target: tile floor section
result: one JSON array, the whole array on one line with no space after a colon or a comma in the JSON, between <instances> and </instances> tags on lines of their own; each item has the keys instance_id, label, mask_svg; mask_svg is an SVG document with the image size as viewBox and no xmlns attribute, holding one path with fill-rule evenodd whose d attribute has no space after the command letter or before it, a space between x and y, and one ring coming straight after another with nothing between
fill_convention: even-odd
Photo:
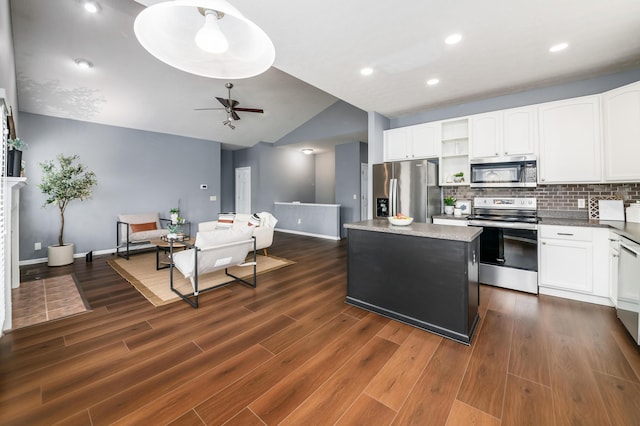
<instances>
[{"instance_id":1,"label":"tile floor section","mask_svg":"<svg viewBox=\"0 0 640 426\"><path fill-rule=\"evenodd\" d=\"M62 276L25 282L21 282L20 287L12 289L12 328L15 329L88 311L89 309L71 274Z\"/></svg>"}]
</instances>

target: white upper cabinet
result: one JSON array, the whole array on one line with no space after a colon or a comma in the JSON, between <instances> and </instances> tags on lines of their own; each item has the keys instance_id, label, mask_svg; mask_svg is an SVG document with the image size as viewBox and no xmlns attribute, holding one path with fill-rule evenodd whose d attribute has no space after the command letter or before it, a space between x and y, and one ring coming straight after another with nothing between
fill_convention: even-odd
<instances>
[{"instance_id":1,"label":"white upper cabinet","mask_svg":"<svg viewBox=\"0 0 640 426\"><path fill-rule=\"evenodd\" d=\"M640 81L605 93L603 97L604 121L604 166L605 180L614 182L635 181L640 181Z\"/></svg>"},{"instance_id":2,"label":"white upper cabinet","mask_svg":"<svg viewBox=\"0 0 640 426\"><path fill-rule=\"evenodd\" d=\"M440 122L435 122L431 123L426 123L410 127L413 154L415 158L431 158L438 157L440 152L440 135L441 133Z\"/></svg>"},{"instance_id":3,"label":"white upper cabinet","mask_svg":"<svg viewBox=\"0 0 640 426\"><path fill-rule=\"evenodd\" d=\"M384 161L404 160L408 158L409 149L409 132L408 128L404 127L384 131L383 143L384 145Z\"/></svg>"},{"instance_id":4,"label":"white upper cabinet","mask_svg":"<svg viewBox=\"0 0 640 426\"><path fill-rule=\"evenodd\" d=\"M388 130L384 131L384 161L395 161L425 158L434 158L439 156L440 140L440 122L427 123Z\"/></svg>"},{"instance_id":5,"label":"white upper cabinet","mask_svg":"<svg viewBox=\"0 0 640 426\"><path fill-rule=\"evenodd\" d=\"M537 112L535 107L525 107L523 108L514 108L503 111L503 138L504 140L503 149L504 156L537 154Z\"/></svg>"},{"instance_id":6,"label":"white upper cabinet","mask_svg":"<svg viewBox=\"0 0 640 426\"><path fill-rule=\"evenodd\" d=\"M491 112L493 113L482 114L471 116L469 121L470 131L471 158L494 157L500 156L502 152L503 139L502 116L502 112Z\"/></svg>"},{"instance_id":7,"label":"white upper cabinet","mask_svg":"<svg viewBox=\"0 0 640 426\"><path fill-rule=\"evenodd\" d=\"M536 110L533 106L524 108L517 108L477 115L470 117L470 130L471 158L480 158L535 154L536 149Z\"/></svg>"},{"instance_id":8,"label":"white upper cabinet","mask_svg":"<svg viewBox=\"0 0 640 426\"><path fill-rule=\"evenodd\" d=\"M600 182L602 177L601 168L601 120L599 103L601 99L596 95L543 104L538 106L539 127L539 183Z\"/></svg>"}]
</instances>

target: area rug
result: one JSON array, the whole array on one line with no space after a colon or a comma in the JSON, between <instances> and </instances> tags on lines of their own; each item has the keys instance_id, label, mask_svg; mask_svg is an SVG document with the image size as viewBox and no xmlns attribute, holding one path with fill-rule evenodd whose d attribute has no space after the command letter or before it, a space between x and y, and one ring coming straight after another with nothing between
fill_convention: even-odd
<instances>
[{"instance_id":1,"label":"area rug","mask_svg":"<svg viewBox=\"0 0 640 426\"><path fill-rule=\"evenodd\" d=\"M87 312L91 310L86 300L73 275L65 275L61 276L22 282L19 288L12 288L12 329L16 329Z\"/></svg>"},{"instance_id":2,"label":"area rug","mask_svg":"<svg viewBox=\"0 0 640 426\"><path fill-rule=\"evenodd\" d=\"M155 306L160 306L172 303L182 299L170 290L170 269L156 270L156 256L155 252L132 255L128 260L123 258L111 259L107 263L126 280L130 283L146 298ZM257 275L262 274L296 263L289 260L272 256L257 255ZM232 280L225 274L223 269L215 272L199 276L199 288L203 289ZM192 287L190 281L184 278L178 270L174 270L174 286L184 294L192 292ZM231 267L228 272L241 278L246 278L252 275L253 267Z\"/></svg>"}]
</instances>

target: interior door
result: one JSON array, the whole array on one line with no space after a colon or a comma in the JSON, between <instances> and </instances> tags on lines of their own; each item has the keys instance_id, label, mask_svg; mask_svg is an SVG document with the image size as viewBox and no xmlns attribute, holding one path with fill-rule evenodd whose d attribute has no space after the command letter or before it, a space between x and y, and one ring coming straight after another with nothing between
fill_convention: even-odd
<instances>
[{"instance_id":1,"label":"interior door","mask_svg":"<svg viewBox=\"0 0 640 426\"><path fill-rule=\"evenodd\" d=\"M235 209L236 213L251 213L251 167L235 168Z\"/></svg>"}]
</instances>

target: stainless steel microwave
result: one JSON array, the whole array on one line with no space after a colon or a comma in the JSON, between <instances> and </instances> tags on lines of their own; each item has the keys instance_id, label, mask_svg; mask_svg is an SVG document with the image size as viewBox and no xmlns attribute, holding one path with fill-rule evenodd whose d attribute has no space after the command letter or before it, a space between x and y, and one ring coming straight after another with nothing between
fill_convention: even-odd
<instances>
[{"instance_id":1,"label":"stainless steel microwave","mask_svg":"<svg viewBox=\"0 0 640 426\"><path fill-rule=\"evenodd\" d=\"M537 158L531 154L526 156L518 156L494 158L470 159L470 187L482 188L501 187L537 187Z\"/></svg>"}]
</instances>

